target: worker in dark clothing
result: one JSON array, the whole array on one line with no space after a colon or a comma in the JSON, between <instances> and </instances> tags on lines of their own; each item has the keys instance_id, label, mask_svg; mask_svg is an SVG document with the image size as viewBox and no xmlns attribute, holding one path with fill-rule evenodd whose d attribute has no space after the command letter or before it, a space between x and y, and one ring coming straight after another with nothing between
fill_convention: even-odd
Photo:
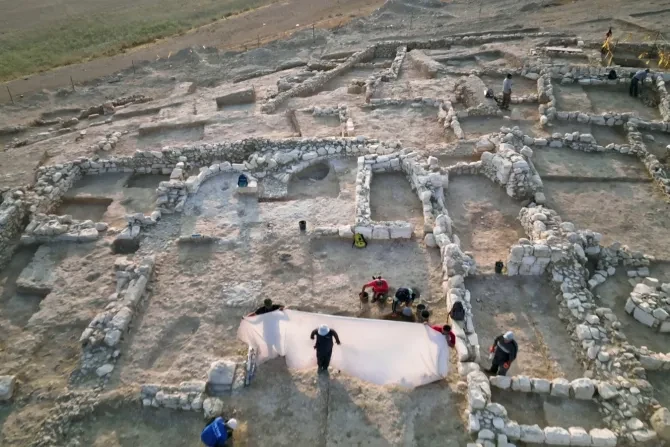
<instances>
[{"instance_id":1,"label":"worker in dark clothing","mask_svg":"<svg viewBox=\"0 0 670 447\"><path fill-rule=\"evenodd\" d=\"M504 334L497 336L489 350L493 355L492 362L492 366L489 371L490 373L505 376L510 367L512 362L516 359L518 351L518 346L511 331L509 331Z\"/></svg>"},{"instance_id":2,"label":"worker in dark clothing","mask_svg":"<svg viewBox=\"0 0 670 447\"><path fill-rule=\"evenodd\" d=\"M319 372L327 371L332 354L333 344L333 337L338 345L341 345L339 337L336 331L332 330L326 325L320 325L318 328L313 330L309 338L313 340L316 336L316 341L314 346L316 353L318 368Z\"/></svg>"},{"instance_id":3,"label":"worker in dark clothing","mask_svg":"<svg viewBox=\"0 0 670 447\"><path fill-rule=\"evenodd\" d=\"M456 338L454 333L450 325L430 325L431 329L441 333L445 336L449 347L455 347Z\"/></svg>"},{"instance_id":4,"label":"worker in dark clothing","mask_svg":"<svg viewBox=\"0 0 670 447\"><path fill-rule=\"evenodd\" d=\"M640 89L639 84L643 83L650 71L649 69L644 69L646 70L641 70L637 71L631 80L629 91L630 96L637 97Z\"/></svg>"},{"instance_id":5,"label":"worker in dark clothing","mask_svg":"<svg viewBox=\"0 0 670 447\"><path fill-rule=\"evenodd\" d=\"M410 288L401 287L397 289L394 297L392 305L392 314L397 314L398 303L402 303L406 306L410 306L416 297L416 293Z\"/></svg>"},{"instance_id":6,"label":"worker in dark clothing","mask_svg":"<svg viewBox=\"0 0 670 447\"><path fill-rule=\"evenodd\" d=\"M248 315L248 316L252 316L261 315L270 312L278 310L283 310L285 305L277 304L273 304L271 299L268 298L264 300L264 305Z\"/></svg>"},{"instance_id":7,"label":"worker in dark clothing","mask_svg":"<svg viewBox=\"0 0 670 447\"><path fill-rule=\"evenodd\" d=\"M224 447L229 439L231 439L233 435L233 431L237 428L238 424L237 420L233 418L226 421L221 417L217 417L210 420L206 427L203 430L201 434L201 441L208 447Z\"/></svg>"}]
</instances>

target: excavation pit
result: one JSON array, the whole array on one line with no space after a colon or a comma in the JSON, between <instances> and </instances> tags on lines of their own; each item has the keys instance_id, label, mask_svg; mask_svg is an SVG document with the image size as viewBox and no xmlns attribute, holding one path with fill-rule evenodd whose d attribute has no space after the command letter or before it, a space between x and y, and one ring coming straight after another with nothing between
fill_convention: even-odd
<instances>
[{"instance_id":1,"label":"excavation pit","mask_svg":"<svg viewBox=\"0 0 670 447\"><path fill-rule=\"evenodd\" d=\"M566 148L534 147L533 152L533 162L538 172L543 180L565 180L572 179L620 181L632 181L649 182L649 176L644 166L636 156L609 152L605 153L593 152L584 152Z\"/></svg>"},{"instance_id":2,"label":"excavation pit","mask_svg":"<svg viewBox=\"0 0 670 447\"><path fill-rule=\"evenodd\" d=\"M503 405L507 411L508 417L520 424L529 425L537 424L541 427L581 427L588 431L595 428L603 428L603 422L596 403L591 401L569 399L534 393L529 393L506 390L493 387L491 401Z\"/></svg>"},{"instance_id":3,"label":"excavation pit","mask_svg":"<svg viewBox=\"0 0 670 447\"><path fill-rule=\"evenodd\" d=\"M634 288L627 274L628 269L624 266L619 266L614 276L609 276L605 282L594 289L599 305L612 309L617 318L621 323L621 330L626 336L629 343L636 347L646 346L650 351L655 352L668 353L670 344L670 333L660 333L656 330L646 326L625 311L625 304ZM670 277L670 264L663 263L650 266L651 275L663 282Z\"/></svg>"},{"instance_id":4,"label":"excavation pit","mask_svg":"<svg viewBox=\"0 0 670 447\"><path fill-rule=\"evenodd\" d=\"M521 76L513 76L512 95L514 96L537 95L537 81L534 81ZM501 93L504 76L480 75L479 77L487 87L493 89L495 93ZM535 108L537 111L537 104Z\"/></svg>"},{"instance_id":5,"label":"excavation pit","mask_svg":"<svg viewBox=\"0 0 670 447\"><path fill-rule=\"evenodd\" d=\"M414 108L410 107L387 107L368 110L364 109L350 110L355 127L355 134L387 141L400 140L404 147L421 149L427 145L445 143L446 139L443 127L437 122L437 108L431 107Z\"/></svg>"},{"instance_id":6,"label":"excavation pit","mask_svg":"<svg viewBox=\"0 0 670 447\"><path fill-rule=\"evenodd\" d=\"M339 75L335 77L326 83L319 91L333 91L342 88L347 88L351 81L358 80L364 81L378 70L371 68L354 68Z\"/></svg>"},{"instance_id":7,"label":"excavation pit","mask_svg":"<svg viewBox=\"0 0 670 447\"><path fill-rule=\"evenodd\" d=\"M643 133L645 145L648 151L659 159L666 167L670 165L670 149L667 148L670 146L670 133L660 132L654 132L644 131Z\"/></svg>"},{"instance_id":8,"label":"excavation pit","mask_svg":"<svg viewBox=\"0 0 670 447\"><path fill-rule=\"evenodd\" d=\"M382 174L373 174L370 190L370 197L371 217L373 221L401 221L410 222L414 227L415 234L420 235L423 233L423 209L420 201L415 191L411 190L411 186L404 173L386 173Z\"/></svg>"},{"instance_id":9,"label":"excavation pit","mask_svg":"<svg viewBox=\"0 0 670 447\"><path fill-rule=\"evenodd\" d=\"M296 115L300 128L301 133L303 137L313 137L317 138L336 137L341 136L342 130L342 125L338 116L314 116L310 114L300 113L296 113Z\"/></svg>"},{"instance_id":10,"label":"excavation pit","mask_svg":"<svg viewBox=\"0 0 670 447\"><path fill-rule=\"evenodd\" d=\"M463 250L471 252L477 263L480 272L492 273L496 262L500 260L506 262L511 245L517 243L518 239L526 237L520 224L517 219L521 206L508 196L502 187L493 183L488 179L482 176L461 175L451 177L448 189L445 193L445 203L452 221L453 232L459 237Z\"/></svg>"},{"instance_id":11,"label":"excavation pit","mask_svg":"<svg viewBox=\"0 0 670 447\"><path fill-rule=\"evenodd\" d=\"M580 229L589 229L603 234L603 244L608 245L616 241L640 251L653 255L660 259L667 259L670 248L670 240L665 231L670 213L670 208L663 194L650 182L645 183L584 181L562 181L544 180L544 188L548 207L554 209L566 221L572 222ZM654 234L653 238L648 236Z\"/></svg>"},{"instance_id":12,"label":"excavation pit","mask_svg":"<svg viewBox=\"0 0 670 447\"><path fill-rule=\"evenodd\" d=\"M519 346L518 356L507 375L523 375L545 379L564 378L572 380L583 376L584 371L573 352L569 334L559 316L559 310L555 297L555 292L543 277L525 276L508 277L499 275L491 276L466 277L465 283L471 294L474 324L479 338L481 363L484 368L490 368L489 349L496 337L508 331L512 331Z\"/></svg>"},{"instance_id":13,"label":"excavation pit","mask_svg":"<svg viewBox=\"0 0 670 447\"><path fill-rule=\"evenodd\" d=\"M288 185L288 199L298 199L320 197L336 197L340 194L339 181L337 175L327 162L313 165L293 175Z\"/></svg>"},{"instance_id":14,"label":"excavation pit","mask_svg":"<svg viewBox=\"0 0 670 447\"><path fill-rule=\"evenodd\" d=\"M87 220L91 220L95 222L103 221L106 212L112 202L112 199L91 197L86 198L83 197L79 198L68 198L63 200L59 207L55 210L54 214L59 215L71 215L74 220L79 220L83 221Z\"/></svg>"},{"instance_id":15,"label":"excavation pit","mask_svg":"<svg viewBox=\"0 0 670 447\"><path fill-rule=\"evenodd\" d=\"M205 135L205 124L190 124L184 123L184 124L145 133L140 133L137 139L137 146L142 149L147 150L159 150L165 146L169 146L195 142L203 139Z\"/></svg>"},{"instance_id":16,"label":"excavation pit","mask_svg":"<svg viewBox=\"0 0 670 447\"><path fill-rule=\"evenodd\" d=\"M589 86L583 86L577 83L571 84L559 84L554 86L557 103L557 109L561 111L580 111L584 113L600 114L612 112L619 113L625 112L634 114L643 120L652 121L661 119L660 114L657 107L650 107L646 105L639 98L632 98L628 93L629 84ZM645 85L643 89L651 89L650 85Z\"/></svg>"},{"instance_id":17,"label":"excavation pit","mask_svg":"<svg viewBox=\"0 0 670 447\"><path fill-rule=\"evenodd\" d=\"M496 116L477 116L473 117L461 118L459 120L462 129L465 134L465 138L469 139L476 138L483 135L494 134L500 133L501 126L510 128L516 126L520 128L525 135L534 135L536 132L536 123L530 120L512 120L508 118ZM516 107L514 104L512 108Z\"/></svg>"},{"instance_id":18,"label":"excavation pit","mask_svg":"<svg viewBox=\"0 0 670 447\"><path fill-rule=\"evenodd\" d=\"M647 380L650 382L654 390L654 398L656 398L662 407L670 408L670 379L670 373L667 371L646 371Z\"/></svg>"}]
</instances>

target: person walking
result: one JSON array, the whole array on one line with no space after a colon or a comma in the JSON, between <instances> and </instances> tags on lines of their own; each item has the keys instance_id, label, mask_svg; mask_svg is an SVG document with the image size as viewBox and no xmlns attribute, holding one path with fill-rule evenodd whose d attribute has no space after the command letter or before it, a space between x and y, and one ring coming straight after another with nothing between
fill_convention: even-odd
<instances>
[{"instance_id":1,"label":"person walking","mask_svg":"<svg viewBox=\"0 0 670 447\"><path fill-rule=\"evenodd\" d=\"M640 89L639 84L643 83L650 71L648 68L646 69L637 71L631 80L629 91L630 96L637 97Z\"/></svg>"},{"instance_id":2,"label":"person walking","mask_svg":"<svg viewBox=\"0 0 670 447\"><path fill-rule=\"evenodd\" d=\"M231 439L233 435L233 431L237 428L238 424L237 420L233 418L226 421L221 417L218 417L211 419L201 433L201 440L206 447L224 447L229 439Z\"/></svg>"},{"instance_id":3,"label":"person walking","mask_svg":"<svg viewBox=\"0 0 670 447\"><path fill-rule=\"evenodd\" d=\"M509 110L509 106L511 101L512 87L512 76L509 72L503 82L502 95L502 102L500 108L504 110Z\"/></svg>"},{"instance_id":4,"label":"person walking","mask_svg":"<svg viewBox=\"0 0 670 447\"><path fill-rule=\"evenodd\" d=\"M338 345L342 344L336 331L330 329L327 325L323 324L311 332L310 339L314 340L316 336L315 346L318 368L318 372L324 372L328 369L332 354L333 344L333 338Z\"/></svg>"},{"instance_id":5,"label":"person walking","mask_svg":"<svg viewBox=\"0 0 670 447\"><path fill-rule=\"evenodd\" d=\"M514 339L514 334L510 331L496 337L489 351L492 355L492 365L489 371L490 373L504 376L511 366L512 362L516 359L518 351L518 347L517 343Z\"/></svg>"}]
</instances>

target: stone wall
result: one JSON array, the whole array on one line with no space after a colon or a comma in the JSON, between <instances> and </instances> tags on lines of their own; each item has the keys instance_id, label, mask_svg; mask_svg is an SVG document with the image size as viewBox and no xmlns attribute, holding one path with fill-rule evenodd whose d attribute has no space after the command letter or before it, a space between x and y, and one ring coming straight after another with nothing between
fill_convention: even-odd
<instances>
[{"instance_id":1,"label":"stone wall","mask_svg":"<svg viewBox=\"0 0 670 447\"><path fill-rule=\"evenodd\" d=\"M637 284L634 288L625 304L625 308L626 312L632 315L636 320L652 329L662 333L670 332L670 321L667 320L670 316L670 284L661 284L656 278L646 277L642 282Z\"/></svg>"},{"instance_id":2,"label":"stone wall","mask_svg":"<svg viewBox=\"0 0 670 447\"><path fill-rule=\"evenodd\" d=\"M1 197L0 206L0 271L9 263L16 247L18 244L20 235L23 229L23 223L28 211L27 203L24 200L25 192L21 189L16 189L5 192Z\"/></svg>"},{"instance_id":3,"label":"stone wall","mask_svg":"<svg viewBox=\"0 0 670 447\"><path fill-rule=\"evenodd\" d=\"M114 368L114 364L120 355L119 344L123 336L129 329L130 323L134 315L139 308L154 269L155 259L150 256L142 259L136 264L124 257L118 257L115 263L116 292L107 298L109 303L104 310L96 315L88 326L83 332L79 340L82 346L82 355L79 370L73 375L73 379L84 377L93 372L102 380L106 382Z\"/></svg>"},{"instance_id":4,"label":"stone wall","mask_svg":"<svg viewBox=\"0 0 670 447\"><path fill-rule=\"evenodd\" d=\"M252 86L248 87L224 94L215 98L217 105L219 108L230 105L235 105L252 103L255 101L256 97L255 89Z\"/></svg>"},{"instance_id":5,"label":"stone wall","mask_svg":"<svg viewBox=\"0 0 670 447\"><path fill-rule=\"evenodd\" d=\"M71 215L66 215L60 216L38 213L33 215L32 219L25 229L24 233L21 237L21 244L25 245L64 242L93 242L100 238L100 234L106 231L108 227L107 223L101 222L95 223L89 220L85 221L81 221L73 220Z\"/></svg>"},{"instance_id":6,"label":"stone wall","mask_svg":"<svg viewBox=\"0 0 670 447\"><path fill-rule=\"evenodd\" d=\"M513 198L520 199L532 197L538 188L541 188L541 184L537 184L526 157L522 153L518 153L512 145L507 143L501 143L496 153L484 152L481 158L481 171L484 175L495 183L505 187L507 194Z\"/></svg>"}]
</instances>

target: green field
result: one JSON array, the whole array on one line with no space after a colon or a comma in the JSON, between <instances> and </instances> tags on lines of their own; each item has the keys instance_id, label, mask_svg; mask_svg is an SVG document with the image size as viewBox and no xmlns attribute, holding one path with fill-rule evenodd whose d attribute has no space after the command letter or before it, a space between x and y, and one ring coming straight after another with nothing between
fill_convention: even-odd
<instances>
[{"instance_id":1,"label":"green field","mask_svg":"<svg viewBox=\"0 0 670 447\"><path fill-rule=\"evenodd\" d=\"M271 0L203 0L186 1L168 0L92 0L86 2L82 0L57 0L53 3L44 4L42 0L0 0L0 10L4 17L0 18L0 80L6 80L95 57L115 54L128 48L150 42L160 38L182 33L192 28L270 3Z\"/></svg>"}]
</instances>

